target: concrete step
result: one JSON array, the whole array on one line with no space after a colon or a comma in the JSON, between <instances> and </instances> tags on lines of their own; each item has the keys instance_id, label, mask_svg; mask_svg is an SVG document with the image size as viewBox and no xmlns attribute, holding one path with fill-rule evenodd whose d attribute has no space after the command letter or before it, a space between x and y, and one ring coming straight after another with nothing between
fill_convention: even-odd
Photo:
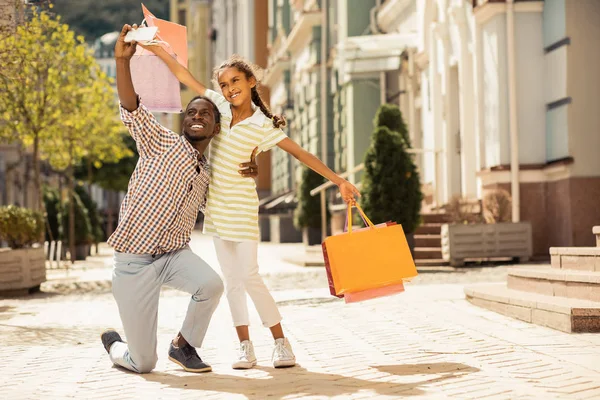
<instances>
[{"instance_id":1,"label":"concrete step","mask_svg":"<svg viewBox=\"0 0 600 400\"><path fill-rule=\"evenodd\" d=\"M593 234L595 235L596 239L596 246L599 247L600 247L600 226L594 226L593 229Z\"/></svg>"},{"instance_id":2,"label":"concrete step","mask_svg":"<svg viewBox=\"0 0 600 400\"><path fill-rule=\"evenodd\" d=\"M414 256L416 260L427 259L442 259L442 255L441 248L437 247L415 247L414 252Z\"/></svg>"},{"instance_id":3,"label":"concrete step","mask_svg":"<svg viewBox=\"0 0 600 400\"><path fill-rule=\"evenodd\" d=\"M422 213L421 216L422 221L426 224L429 223L448 223L450 219L449 215L447 213L433 212L431 213Z\"/></svg>"},{"instance_id":4,"label":"concrete step","mask_svg":"<svg viewBox=\"0 0 600 400\"><path fill-rule=\"evenodd\" d=\"M507 287L511 289L541 294L545 295L595 301L600 303L600 272L569 270L541 266L539 267L517 267L509 269L508 274Z\"/></svg>"},{"instance_id":5,"label":"concrete step","mask_svg":"<svg viewBox=\"0 0 600 400\"><path fill-rule=\"evenodd\" d=\"M441 235L428 234L425 235L414 235L415 245L415 247L437 247L441 248Z\"/></svg>"},{"instance_id":6,"label":"concrete step","mask_svg":"<svg viewBox=\"0 0 600 400\"><path fill-rule=\"evenodd\" d=\"M600 247L550 247L551 262L552 268L585 271L600 271Z\"/></svg>"},{"instance_id":7,"label":"concrete step","mask_svg":"<svg viewBox=\"0 0 600 400\"><path fill-rule=\"evenodd\" d=\"M464 288L467 300L476 305L514 318L566 332L600 332L600 302L552 296L548 296L509 289L504 283L470 285Z\"/></svg>"},{"instance_id":8,"label":"concrete step","mask_svg":"<svg viewBox=\"0 0 600 400\"><path fill-rule=\"evenodd\" d=\"M440 235L441 233L441 223L424 223L417 228L415 232L415 235L422 235L429 234Z\"/></svg>"}]
</instances>

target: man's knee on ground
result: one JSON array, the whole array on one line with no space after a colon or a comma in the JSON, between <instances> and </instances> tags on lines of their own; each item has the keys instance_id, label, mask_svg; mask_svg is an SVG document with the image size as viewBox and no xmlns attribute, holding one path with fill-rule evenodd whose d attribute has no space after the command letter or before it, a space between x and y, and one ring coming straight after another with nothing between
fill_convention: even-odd
<instances>
[{"instance_id":1,"label":"man's knee on ground","mask_svg":"<svg viewBox=\"0 0 600 400\"><path fill-rule=\"evenodd\" d=\"M201 286L192 297L196 301L203 301L211 299L219 299L223 293L224 289L223 282L219 276L215 274L215 276L202 284Z\"/></svg>"},{"instance_id":2,"label":"man's knee on ground","mask_svg":"<svg viewBox=\"0 0 600 400\"><path fill-rule=\"evenodd\" d=\"M139 362L136 363L136 368L138 373L148 373L152 371L156 366L157 362L157 358L158 357L154 356L153 357L149 357L141 358Z\"/></svg>"}]
</instances>

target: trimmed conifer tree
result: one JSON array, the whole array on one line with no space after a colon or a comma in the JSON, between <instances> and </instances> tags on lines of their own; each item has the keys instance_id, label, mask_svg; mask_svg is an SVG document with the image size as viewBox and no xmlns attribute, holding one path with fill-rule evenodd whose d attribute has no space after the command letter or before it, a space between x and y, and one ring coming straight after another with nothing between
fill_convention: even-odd
<instances>
[{"instance_id":1,"label":"trimmed conifer tree","mask_svg":"<svg viewBox=\"0 0 600 400\"><path fill-rule=\"evenodd\" d=\"M321 209L320 196L311 196L310 191L324 183L326 179L309 168L304 167L302 173L302 180L299 186L298 195L298 203L294 213L294 226L301 231L304 228L321 228ZM329 213L327 209L327 218L329 217Z\"/></svg>"},{"instance_id":2,"label":"trimmed conifer tree","mask_svg":"<svg viewBox=\"0 0 600 400\"><path fill-rule=\"evenodd\" d=\"M406 151L411 147L407 131L398 108L391 105L382 105L378 111L374 122L375 128L371 138L371 143L366 153L364 161L364 170L361 193L362 193L361 203L365 212L374 223L381 223L390 220L402 225L406 234L414 233L420 222L420 211L422 199L421 185L418 171L413 159L413 155Z\"/></svg>"}]
</instances>

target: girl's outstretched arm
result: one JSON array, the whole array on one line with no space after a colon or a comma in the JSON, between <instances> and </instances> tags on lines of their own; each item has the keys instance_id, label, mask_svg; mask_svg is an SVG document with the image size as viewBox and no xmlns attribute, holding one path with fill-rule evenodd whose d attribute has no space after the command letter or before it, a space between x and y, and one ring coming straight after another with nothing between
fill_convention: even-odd
<instances>
[{"instance_id":1,"label":"girl's outstretched arm","mask_svg":"<svg viewBox=\"0 0 600 400\"><path fill-rule=\"evenodd\" d=\"M157 45L142 45L138 43L142 47L158 56L161 60L165 62L170 70L177 78L180 82L201 95L205 94L206 89L205 85L200 82L191 74L187 68L182 65L162 47Z\"/></svg>"},{"instance_id":2,"label":"girl's outstretched arm","mask_svg":"<svg viewBox=\"0 0 600 400\"><path fill-rule=\"evenodd\" d=\"M356 187L346 180L340 177L315 156L301 147L295 142L289 138L285 138L278 143L277 146L293 156L305 165L337 185L344 201L348 203L355 201L355 195L360 197L360 193Z\"/></svg>"}]
</instances>

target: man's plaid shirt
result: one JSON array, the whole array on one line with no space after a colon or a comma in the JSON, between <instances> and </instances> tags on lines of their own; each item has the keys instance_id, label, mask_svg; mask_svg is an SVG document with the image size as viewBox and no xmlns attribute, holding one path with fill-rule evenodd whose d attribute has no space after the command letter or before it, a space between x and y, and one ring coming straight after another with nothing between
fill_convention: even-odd
<instances>
[{"instance_id":1,"label":"man's plaid shirt","mask_svg":"<svg viewBox=\"0 0 600 400\"><path fill-rule=\"evenodd\" d=\"M199 211L204 211L210 175L206 158L193 148L183 135L179 135L160 125L150 111L141 102L137 110L130 112L121 107L121 118L136 143L139 156L139 160L129 182L127 194L121 206L118 226L107 242L118 252L141 254L161 254L177 250L187 245Z\"/></svg>"}]
</instances>

